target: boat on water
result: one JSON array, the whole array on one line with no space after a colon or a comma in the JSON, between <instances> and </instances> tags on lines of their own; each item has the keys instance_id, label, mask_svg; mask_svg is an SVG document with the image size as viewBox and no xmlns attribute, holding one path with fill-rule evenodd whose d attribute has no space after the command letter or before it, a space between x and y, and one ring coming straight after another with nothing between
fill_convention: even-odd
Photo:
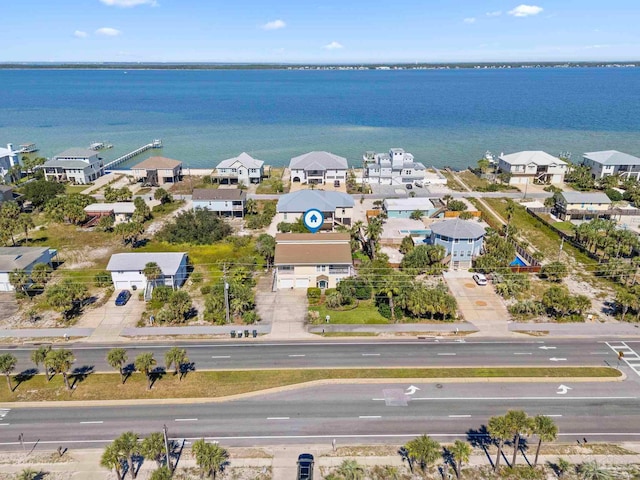
<instances>
[{"instance_id":1,"label":"boat on water","mask_svg":"<svg viewBox=\"0 0 640 480\"><path fill-rule=\"evenodd\" d=\"M113 146L114 145L103 142L95 142L91 144L90 143L89 149L96 151L98 151L112 148Z\"/></svg>"},{"instance_id":2,"label":"boat on water","mask_svg":"<svg viewBox=\"0 0 640 480\"><path fill-rule=\"evenodd\" d=\"M489 161L490 164L494 164L496 163L494 155L489 151L487 150L484 155L483 158L484 159L488 161Z\"/></svg>"},{"instance_id":3,"label":"boat on water","mask_svg":"<svg viewBox=\"0 0 640 480\"><path fill-rule=\"evenodd\" d=\"M26 144L21 144L20 147L19 153L33 153L38 151L38 149L35 143L24 143Z\"/></svg>"}]
</instances>

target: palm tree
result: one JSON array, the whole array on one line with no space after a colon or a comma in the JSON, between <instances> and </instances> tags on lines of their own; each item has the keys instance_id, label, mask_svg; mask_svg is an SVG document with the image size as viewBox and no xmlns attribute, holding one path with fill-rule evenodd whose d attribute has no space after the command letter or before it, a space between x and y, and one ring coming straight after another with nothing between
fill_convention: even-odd
<instances>
[{"instance_id":1,"label":"palm tree","mask_svg":"<svg viewBox=\"0 0 640 480\"><path fill-rule=\"evenodd\" d=\"M377 249L377 243L382 233L382 221L378 218L373 218L366 227L365 231L367 236L368 241L369 257L374 260Z\"/></svg>"},{"instance_id":2,"label":"palm tree","mask_svg":"<svg viewBox=\"0 0 640 480\"><path fill-rule=\"evenodd\" d=\"M178 347L173 347L165 353L165 361L168 370L173 364L174 368L174 375L178 375L178 374L181 369L182 365L186 364L189 360L186 353L186 350ZM180 379L182 378L180 375Z\"/></svg>"},{"instance_id":3,"label":"palm tree","mask_svg":"<svg viewBox=\"0 0 640 480\"><path fill-rule=\"evenodd\" d=\"M122 463L124 459L119 449L118 445L114 442L106 447L101 457L100 465L110 470L114 470L117 476L117 480L123 480L122 467Z\"/></svg>"},{"instance_id":4,"label":"palm tree","mask_svg":"<svg viewBox=\"0 0 640 480\"><path fill-rule=\"evenodd\" d=\"M129 431L122 434L114 440L113 444L117 449L122 458L126 459L127 465L133 479L137 478L137 473L134 466L134 457L140 453L140 445L138 442L139 436L131 431Z\"/></svg>"},{"instance_id":5,"label":"palm tree","mask_svg":"<svg viewBox=\"0 0 640 480\"><path fill-rule=\"evenodd\" d=\"M127 354L125 349L121 348L113 348L108 352L107 357L107 361L109 365L113 368L118 370L120 374L122 383L124 384L125 378L123 368L128 359Z\"/></svg>"},{"instance_id":6,"label":"palm tree","mask_svg":"<svg viewBox=\"0 0 640 480\"><path fill-rule=\"evenodd\" d=\"M31 359L38 368L42 364L45 369L45 374L48 382L50 380L48 368L46 364L46 358L51 348L50 344L45 346L40 346L37 350L32 351L31 355Z\"/></svg>"},{"instance_id":7,"label":"palm tree","mask_svg":"<svg viewBox=\"0 0 640 480\"><path fill-rule=\"evenodd\" d=\"M134 365L135 369L140 372L145 374L148 380L148 389L152 389L152 381L151 374L153 370L157 363L153 356L153 353L149 352L145 352L147 353L142 353L135 358Z\"/></svg>"},{"instance_id":8,"label":"palm tree","mask_svg":"<svg viewBox=\"0 0 640 480\"><path fill-rule=\"evenodd\" d=\"M39 286L45 286L51 278L52 269L50 265L46 263L38 263L33 266L31 273L31 278L34 283Z\"/></svg>"},{"instance_id":9,"label":"palm tree","mask_svg":"<svg viewBox=\"0 0 640 480\"><path fill-rule=\"evenodd\" d=\"M171 480L173 476L173 475L170 470L165 466L163 466L151 473L150 480Z\"/></svg>"},{"instance_id":10,"label":"palm tree","mask_svg":"<svg viewBox=\"0 0 640 480\"><path fill-rule=\"evenodd\" d=\"M247 199L245 203L245 207L247 214L257 214L258 212L258 206L256 200L252 199Z\"/></svg>"},{"instance_id":11,"label":"palm tree","mask_svg":"<svg viewBox=\"0 0 640 480\"><path fill-rule=\"evenodd\" d=\"M17 222L17 226L23 230L25 235L25 241L26 243L30 240L28 234L30 229L34 229L35 225L30 214L23 213L19 215Z\"/></svg>"},{"instance_id":12,"label":"palm tree","mask_svg":"<svg viewBox=\"0 0 640 480\"><path fill-rule=\"evenodd\" d=\"M27 294L26 287L29 282L29 277L25 270L21 269L15 269L9 273L9 283L15 288L16 292L21 291L25 294Z\"/></svg>"},{"instance_id":13,"label":"palm tree","mask_svg":"<svg viewBox=\"0 0 640 480\"><path fill-rule=\"evenodd\" d=\"M515 437L513 448L513 453L511 467L516 466L516 458L519 447L521 436L530 434L533 428L533 420L527 416L525 412L521 410L509 410L505 416L510 428L513 437Z\"/></svg>"},{"instance_id":14,"label":"palm tree","mask_svg":"<svg viewBox=\"0 0 640 480\"><path fill-rule=\"evenodd\" d=\"M467 442L456 440L450 449L452 455L455 462L456 477L460 479L462 464L468 462L473 449L471 447Z\"/></svg>"},{"instance_id":15,"label":"palm tree","mask_svg":"<svg viewBox=\"0 0 640 480\"><path fill-rule=\"evenodd\" d=\"M336 473L346 480L362 480L364 477L364 468L358 464L356 460L347 459L342 462L342 464L337 468Z\"/></svg>"},{"instance_id":16,"label":"palm tree","mask_svg":"<svg viewBox=\"0 0 640 480\"><path fill-rule=\"evenodd\" d=\"M441 452L441 447L439 443L431 438L427 435L423 435L413 440L409 441L405 446L410 462L410 466L413 462L417 462L424 474L426 474L426 470L429 465L435 462L440 458Z\"/></svg>"},{"instance_id":17,"label":"palm tree","mask_svg":"<svg viewBox=\"0 0 640 480\"><path fill-rule=\"evenodd\" d=\"M162 461L166 456L164 440L164 435L160 432L154 432L142 440L141 447L141 452L145 458L153 459L157 464L158 468L162 468Z\"/></svg>"},{"instance_id":18,"label":"palm tree","mask_svg":"<svg viewBox=\"0 0 640 480\"><path fill-rule=\"evenodd\" d=\"M215 480L218 473L222 473L228 462L229 455L226 449L222 448L217 444L210 444L205 442L204 439L199 439L193 443L192 452L196 459L197 464L201 470L202 474L209 476Z\"/></svg>"},{"instance_id":19,"label":"palm tree","mask_svg":"<svg viewBox=\"0 0 640 480\"><path fill-rule=\"evenodd\" d=\"M578 470L583 480L609 480L614 478L610 471L603 467L602 467L595 461L588 462L581 464Z\"/></svg>"},{"instance_id":20,"label":"palm tree","mask_svg":"<svg viewBox=\"0 0 640 480\"><path fill-rule=\"evenodd\" d=\"M511 438L511 429L505 416L496 416L490 418L488 424L488 430L491 436L497 444L498 449L494 466L494 470L498 469L500 464L500 460L502 456L502 452L505 441Z\"/></svg>"},{"instance_id":21,"label":"palm tree","mask_svg":"<svg viewBox=\"0 0 640 480\"><path fill-rule=\"evenodd\" d=\"M162 271L156 262L148 262L145 266L142 273L146 278L148 283L155 285L157 281L163 278L164 276Z\"/></svg>"},{"instance_id":22,"label":"palm tree","mask_svg":"<svg viewBox=\"0 0 640 480\"><path fill-rule=\"evenodd\" d=\"M449 201L453 199L453 197L451 194L447 194L443 196L443 200L445 201L445 206L448 210L449 202Z\"/></svg>"},{"instance_id":23,"label":"palm tree","mask_svg":"<svg viewBox=\"0 0 640 480\"><path fill-rule=\"evenodd\" d=\"M19 480L35 480L39 478L40 478L42 472L29 468L25 468L17 475L16 479Z\"/></svg>"},{"instance_id":24,"label":"palm tree","mask_svg":"<svg viewBox=\"0 0 640 480\"><path fill-rule=\"evenodd\" d=\"M388 299L391 312L391 318L394 323L396 322L395 311L394 297L398 296L406 287L402 281L402 276L397 272L393 271L386 275L385 275L380 278L380 282L378 286L378 293L386 295Z\"/></svg>"},{"instance_id":25,"label":"palm tree","mask_svg":"<svg viewBox=\"0 0 640 480\"><path fill-rule=\"evenodd\" d=\"M45 360L47 365L51 370L54 377L56 373L62 374L65 385L68 391L71 387L68 380L68 373L75 359L72 351L65 349L60 349L58 350L51 350L47 355Z\"/></svg>"},{"instance_id":26,"label":"palm tree","mask_svg":"<svg viewBox=\"0 0 640 480\"><path fill-rule=\"evenodd\" d=\"M4 354L0 354L0 373L5 374L9 390L13 391L11 380L11 375L14 370L17 363L17 358L11 354L8 353Z\"/></svg>"},{"instance_id":27,"label":"palm tree","mask_svg":"<svg viewBox=\"0 0 640 480\"><path fill-rule=\"evenodd\" d=\"M556 440L558 433L558 428L552 418L542 415L537 415L533 420L533 433L537 435L539 439L535 455L534 466L537 465L542 442L550 442Z\"/></svg>"}]
</instances>

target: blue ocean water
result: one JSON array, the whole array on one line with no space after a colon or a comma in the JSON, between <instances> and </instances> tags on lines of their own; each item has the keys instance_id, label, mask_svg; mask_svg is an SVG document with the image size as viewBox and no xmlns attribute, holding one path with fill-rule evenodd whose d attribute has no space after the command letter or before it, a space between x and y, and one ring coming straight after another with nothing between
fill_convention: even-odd
<instances>
[{"instance_id":1,"label":"blue ocean water","mask_svg":"<svg viewBox=\"0 0 640 480\"><path fill-rule=\"evenodd\" d=\"M539 149L555 154L569 150L577 160L584 151L616 149L640 156L640 68L547 68L543 69L355 71L236 70L197 71L193 70L0 70L0 144L36 142L46 157L73 146L85 147L99 140L115 145L103 155L108 160L160 137L165 144L162 155L182 160L190 167L211 168L219 161L245 151L274 165L286 165L291 157L313 150L326 150L347 157L352 165L359 165L364 150L386 151L391 147L404 147L427 165L462 167L472 164L488 150L495 153ZM144 157L138 157L123 166L135 164Z\"/></svg>"}]
</instances>

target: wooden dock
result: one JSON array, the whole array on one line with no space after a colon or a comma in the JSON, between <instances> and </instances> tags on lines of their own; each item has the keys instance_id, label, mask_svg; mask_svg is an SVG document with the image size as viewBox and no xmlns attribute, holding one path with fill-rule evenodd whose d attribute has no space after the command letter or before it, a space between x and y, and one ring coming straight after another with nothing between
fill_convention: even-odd
<instances>
[{"instance_id":1,"label":"wooden dock","mask_svg":"<svg viewBox=\"0 0 640 480\"><path fill-rule=\"evenodd\" d=\"M155 148L162 148L162 142L159 138L150 143L142 146L126 154L121 156L110 162L104 165L105 170L124 162L150 149Z\"/></svg>"}]
</instances>

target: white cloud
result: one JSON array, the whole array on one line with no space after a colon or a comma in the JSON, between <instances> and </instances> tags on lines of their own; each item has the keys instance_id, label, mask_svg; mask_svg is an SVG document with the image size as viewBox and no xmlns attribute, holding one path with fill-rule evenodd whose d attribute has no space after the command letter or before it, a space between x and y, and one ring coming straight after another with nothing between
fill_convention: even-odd
<instances>
[{"instance_id":1,"label":"white cloud","mask_svg":"<svg viewBox=\"0 0 640 480\"><path fill-rule=\"evenodd\" d=\"M95 31L96 35L107 36L113 37L121 35L121 31L114 28L107 27L104 27L100 28Z\"/></svg>"},{"instance_id":2,"label":"white cloud","mask_svg":"<svg viewBox=\"0 0 640 480\"><path fill-rule=\"evenodd\" d=\"M543 8L538 6L532 5L521 4L512 10L508 12L508 14L517 17L524 17L536 15L542 12Z\"/></svg>"},{"instance_id":3,"label":"white cloud","mask_svg":"<svg viewBox=\"0 0 640 480\"><path fill-rule=\"evenodd\" d=\"M463 19L465 20L462 21L467 24L472 24L476 22L476 18L472 17L471 17Z\"/></svg>"},{"instance_id":4,"label":"white cloud","mask_svg":"<svg viewBox=\"0 0 640 480\"><path fill-rule=\"evenodd\" d=\"M83 31L77 30L76 30L73 35L77 38L86 38L88 35L88 33Z\"/></svg>"},{"instance_id":5,"label":"white cloud","mask_svg":"<svg viewBox=\"0 0 640 480\"><path fill-rule=\"evenodd\" d=\"M286 23L282 20L278 19L273 21L268 22L262 26L263 31L264 30L276 30L281 29L286 27Z\"/></svg>"},{"instance_id":6,"label":"white cloud","mask_svg":"<svg viewBox=\"0 0 640 480\"><path fill-rule=\"evenodd\" d=\"M487 11L486 16L491 17L496 17L502 15L502 11L491 11L493 12L488 12Z\"/></svg>"},{"instance_id":7,"label":"white cloud","mask_svg":"<svg viewBox=\"0 0 640 480\"><path fill-rule=\"evenodd\" d=\"M153 6L157 6L158 5L156 0L99 0L104 4L108 6L113 6L126 8L133 7L140 5L145 5L145 4Z\"/></svg>"},{"instance_id":8,"label":"white cloud","mask_svg":"<svg viewBox=\"0 0 640 480\"><path fill-rule=\"evenodd\" d=\"M332 41L332 42L324 46L323 48L329 50L336 50L344 48L344 46L338 42L336 41Z\"/></svg>"}]
</instances>

